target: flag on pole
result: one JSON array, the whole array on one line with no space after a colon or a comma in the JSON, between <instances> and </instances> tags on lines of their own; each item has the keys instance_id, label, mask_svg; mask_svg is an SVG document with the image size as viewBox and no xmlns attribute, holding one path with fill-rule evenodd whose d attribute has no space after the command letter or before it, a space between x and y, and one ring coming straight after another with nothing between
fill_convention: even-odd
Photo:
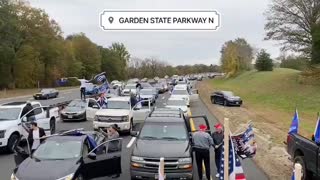
<instances>
[{"instance_id":1,"label":"flag on pole","mask_svg":"<svg viewBox=\"0 0 320 180\"><path fill-rule=\"evenodd\" d=\"M247 129L246 131L237 135L231 136L232 140L234 144L234 148L238 156L242 158L243 159L247 158L251 158L256 154L257 146L257 145L254 139L254 133L252 125L250 124Z\"/></svg>"},{"instance_id":2,"label":"flag on pole","mask_svg":"<svg viewBox=\"0 0 320 180\"><path fill-rule=\"evenodd\" d=\"M299 129L299 121L298 112L297 108L296 108L294 116L292 120L292 122L288 133L291 134L291 133L293 134L297 134Z\"/></svg>"},{"instance_id":3,"label":"flag on pole","mask_svg":"<svg viewBox=\"0 0 320 180\"><path fill-rule=\"evenodd\" d=\"M158 180L164 180L165 179L164 168L164 158L162 157L161 156L158 170Z\"/></svg>"},{"instance_id":4,"label":"flag on pole","mask_svg":"<svg viewBox=\"0 0 320 180\"><path fill-rule=\"evenodd\" d=\"M234 145L231 140L231 136L229 139L229 180L246 180L244 172L242 168L241 163L236 153L235 152ZM227 173L225 172L224 171L224 144L222 144L222 151L220 160L219 177L220 180L224 180L224 173Z\"/></svg>"},{"instance_id":5,"label":"flag on pole","mask_svg":"<svg viewBox=\"0 0 320 180\"><path fill-rule=\"evenodd\" d=\"M318 117L316 125L314 134L314 138L316 143L320 143L320 122L319 124L320 120L320 117L318 112Z\"/></svg>"}]
</instances>

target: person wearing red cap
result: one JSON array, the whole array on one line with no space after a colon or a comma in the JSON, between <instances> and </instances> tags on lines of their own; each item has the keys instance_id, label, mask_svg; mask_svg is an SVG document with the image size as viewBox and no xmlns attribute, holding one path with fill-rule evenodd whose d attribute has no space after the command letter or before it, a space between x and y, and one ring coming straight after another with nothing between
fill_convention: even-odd
<instances>
[{"instance_id":1,"label":"person wearing red cap","mask_svg":"<svg viewBox=\"0 0 320 180\"><path fill-rule=\"evenodd\" d=\"M207 126L202 124L199 126L200 131L195 132L193 135L193 150L195 151L195 155L197 167L199 178L199 180L202 180L203 174L202 163L203 161L205 166L206 172L206 176L208 180L210 180L210 147L214 145L213 139L212 138L209 133L206 132L207 128Z\"/></svg>"},{"instance_id":2,"label":"person wearing red cap","mask_svg":"<svg viewBox=\"0 0 320 180\"><path fill-rule=\"evenodd\" d=\"M224 138L223 127L220 123L218 123L214 126L216 129L217 130L213 133L212 134L212 138L214 142L215 154L215 162L217 170L217 172L220 166L220 159L222 150L222 146ZM219 177L219 173L217 173L216 176L217 177Z\"/></svg>"}]
</instances>

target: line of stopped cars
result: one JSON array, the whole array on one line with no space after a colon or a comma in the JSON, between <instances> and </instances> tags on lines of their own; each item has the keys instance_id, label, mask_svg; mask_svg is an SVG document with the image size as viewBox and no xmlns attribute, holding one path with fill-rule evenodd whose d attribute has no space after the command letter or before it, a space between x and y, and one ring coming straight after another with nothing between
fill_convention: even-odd
<instances>
[{"instance_id":1,"label":"line of stopped cars","mask_svg":"<svg viewBox=\"0 0 320 180\"><path fill-rule=\"evenodd\" d=\"M160 92L149 83L141 83L142 89L134 94L141 100L142 104L137 103L133 104L130 98L132 91L127 95L108 97L108 107L102 110L95 99L91 98L84 100L77 99L72 101L61 111L59 116L57 107L50 108L46 108L32 101L34 108L38 107L42 112L34 120L38 122L39 126L44 128L48 131L46 139L31 156L29 146L22 146L13 140L10 140L11 144L17 144L9 147L15 154L14 158L17 165L12 174L11 180L78 180L117 175L121 173L121 155L122 139L108 140L104 129L114 124L118 125L120 131L128 133L140 139L135 145L132 153L131 174L131 179L157 178L157 162L163 155L171 158L165 163L171 167L166 169L168 179L169 178L183 177L185 179L192 179L192 155L184 150L191 144L189 123L187 123L188 109L192 100L198 98L197 93L192 93L191 84L186 81L172 87L169 98L165 104L164 109L154 107ZM86 131L79 129L61 132L55 134L55 128L56 118L60 118L64 121L73 120L89 120L93 121L93 129L96 131ZM16 124L19 135L12 137L27 137L27 132L23 126L28 125L31 121L24 117L20 117L20 113L17 111ZM138 148L138 146L143 147L146 141L150 143L161 143L161 147L165 148L172 147L175 151L162 151L157 154L150 148ZM142 136L132 128L139 124L138 132L141 130ZM20 109L24 107L26 102L18 105ZM141 161L141 157L151 157ZM39 123L42 117L43 117L43 123ZM135 82L129 81L127 85ZM12 116L7 118L14 119Z\"/></svg>"}]
</instances>

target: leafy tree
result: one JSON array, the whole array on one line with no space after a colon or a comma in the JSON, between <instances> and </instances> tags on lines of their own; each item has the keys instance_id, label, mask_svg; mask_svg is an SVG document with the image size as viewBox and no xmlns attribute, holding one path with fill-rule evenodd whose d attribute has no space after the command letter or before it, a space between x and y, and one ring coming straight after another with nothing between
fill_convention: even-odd
<instances>
[{"instance_id":1,"label":"leafy tree","mask_svg":"<svg viewBox=\"0 0 320 180\"><path fill-rule=\"evenodd\" d=\"M221 67L223 71L227 73L227 77L234 76L235 76L242 71L249 70L250 70L251 65L253 58L253 48L247 43L245 39L239 38L233 41L229 41L224 44L221 51Z\"/></svg>"},{"instance_id":2,"label":"leafy tree","mask_svg":"<svg viewBox=\"0 0 320 180\"><path fill-rule=\"evenodd\" d=\"M320 30L319 26L320 22L320 0L273 0L273 4L271 5L269 9L266 13L268 22L265 26L266 32L267 30L266 39L271 40L269 39L280 41L282 45L282 50L292 50L297 52L301 52L307 55L311 58L311 64L320 64Z\"/></svg>"},{"instance_id":3,"label":"leafy tree","mask_svg":"<svg viewBox=\"0 0 320 180\"><path fill-rule=\"evenodd\" d=\"M309 63L308 59L302 56L298 56L290 55L286 57L284 56L280 58L281 62L280 67L283 68L289 68L298 70L302 71L306 70L309 64Z\"/></svg>"},{"instance_id":4,"label":"leafy tree","mask_svg":"<svg viewBox=\"0 0 320 180\"><path fill-rule=\"evenodd\" d=\"M273 63L271 57L270 59L270 54L268 54L263 48L257 55L256 63L255 64L255 68L259 71L273 71Z\"/></svg>"}]
</instances>

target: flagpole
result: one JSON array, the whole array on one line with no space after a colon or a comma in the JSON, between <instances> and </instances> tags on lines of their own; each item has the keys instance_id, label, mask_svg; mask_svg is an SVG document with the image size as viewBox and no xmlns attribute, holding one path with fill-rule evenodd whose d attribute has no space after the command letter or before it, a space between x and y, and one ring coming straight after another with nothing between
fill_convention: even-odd
<instances>
[{"instance_id":1,"label":"flagpole","mask_svg":"<svg viewBox=\"0 0 320 180\"><path fill-rule=\"evenodd\" d=\"M302 178L301 169L302 171L302 166L298 163L296 163L295 166L294 174L295 176L295 180L301 180Z\"/></svg>"},{"instance_id":2,"label":"flagpole","mask_svg":"<svg viewBox=\"0 0 320 180\"><path fill-rule=\"evenodd\" d=\"M224 180L229 180L229 131L230 133L229 124L229 118L224 118Z\"/></svg>"}]
</instances>

